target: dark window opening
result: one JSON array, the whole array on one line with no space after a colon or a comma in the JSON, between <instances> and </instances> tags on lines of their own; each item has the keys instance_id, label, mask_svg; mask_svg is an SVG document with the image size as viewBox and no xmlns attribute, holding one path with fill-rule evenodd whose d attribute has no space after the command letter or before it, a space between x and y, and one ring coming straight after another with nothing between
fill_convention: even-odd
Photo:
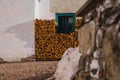
<instances>
[{"instance_id":1,"label":"dark window opening","mask_svg":"<svg viewBox=\"0 0 120 80\"><path fill-rule=\"evenodd\" d=\"M76 31L75 30L75 17L73 13L72 15L68 13L64 14L61 14L57 15L56 13L57 23L58 23L57 28L57 33L68 33Z\"/></svg>"}]
</instances>

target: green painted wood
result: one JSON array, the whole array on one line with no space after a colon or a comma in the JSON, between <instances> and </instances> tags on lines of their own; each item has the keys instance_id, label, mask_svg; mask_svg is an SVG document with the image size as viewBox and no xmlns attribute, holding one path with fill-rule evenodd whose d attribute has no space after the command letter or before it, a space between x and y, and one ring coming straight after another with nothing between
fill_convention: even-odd
<instances>
[{"instance_id":1,"label":"green painted wood","mask_svg":"<svg viewBox=\"0 0 120 80\"><path fill-rule=\"evenodd\" d=\"M56 17L57 29L57 33L68 33L76 31L75 30L75 20L76 22L75 16L76 18L75 13L56 13Z\"/></svg>"}]
</instances>

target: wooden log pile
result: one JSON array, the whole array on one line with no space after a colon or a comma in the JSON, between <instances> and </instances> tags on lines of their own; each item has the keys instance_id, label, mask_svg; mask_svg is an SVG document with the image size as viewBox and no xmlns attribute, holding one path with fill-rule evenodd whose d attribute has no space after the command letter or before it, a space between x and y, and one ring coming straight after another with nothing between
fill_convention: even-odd
<instances>
[{"instance_id":1,"label":"wooden log pile","mask_svg":"<svg viewBox=\"0 0 120 80\"><path fill-rule=\"evenodd\" d=\"M81 27L83 19L82 17L77 17L76 20L76 26L75 24L77 30L78 29Z\"/></svg>"},{"instance_id":2,"label":"wooden log pile","mask_svg":"<svg viewBox=\"0 0 120 80\"><path fill-rule=\"evenodd\" d=\"M78 45L78 39L76 38L78 38L77 34L78 36L78 32L77 31L69 34L57 34L56 31L56 25L55 20L35 20L35 46L36 60L59 60L62 56L66 49L68 49L70 47L77 47Z\"/></svg>"}]
</instances>

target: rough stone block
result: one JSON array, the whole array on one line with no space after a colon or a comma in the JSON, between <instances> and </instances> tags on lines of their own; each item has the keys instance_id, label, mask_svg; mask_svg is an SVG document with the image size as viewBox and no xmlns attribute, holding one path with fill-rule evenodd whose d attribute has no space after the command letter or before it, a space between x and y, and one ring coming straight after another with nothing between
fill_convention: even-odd
<instances>
[{"instance_id":1,"label":"rough stone block","mask_svg":"<svg viewBox=\"0 0 120 80\"><path fill-rule=\"evenodd\" d=\"M108 79L109 80L119 80L120 78L119 73L120 75L120 63L119 65L120 59L120 47L119 43L120 43L119 33L120 32L116 31L115 27L117 26L113 25L108 29L108 30L105 36L103 47L104 55L106 63L106 68L107 70L106 75Z\"/></svg>"},{"instance_id":2,"label":"rough stone block","mask_svg":"<svg viewBox=\"0 0 120 80\"><path fill-rule=\"evenodd\" d=\"M55 73L55 77L56 79L54 80L73 80L73 79L75 75L79 69L78 64L79 66L79 60L81 57L81 53L79 53L79 49L77 48L70 48L66 50L62 57L62 58L59 62L57 66L56 72Z\"/></svg>"},{"instance_id":3,"label":"rough stone block","mask_svg":"<svg viewBox=\"0 0 120 80\"><path fill-rule=\"evenodd\" d=\"M81 53L86 54L89 49L91 50L94 46L95 48L95 41L96 29L96 25L94 21L92 21L86 24L82 27L79 29L78 35L79 45L79 49Z\"/></svg>"}]
</instances>

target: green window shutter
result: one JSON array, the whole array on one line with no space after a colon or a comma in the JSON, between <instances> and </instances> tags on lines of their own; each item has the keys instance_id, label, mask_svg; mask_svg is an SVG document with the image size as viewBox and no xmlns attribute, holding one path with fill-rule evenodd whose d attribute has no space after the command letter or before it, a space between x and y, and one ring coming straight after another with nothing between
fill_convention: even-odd
<instances>
[{"instance_id":1,"label":"green window shutter","mask_svg":"<svg viewBox=\"0 0 120 80\"><path fill-rule=\"evenodd\" d=\"M75 22L76 18L75 20L76 16L75 18L75 13L56 13L56 17L57 29L57 33L68 33L76 31L75 30Z\"/></svg>"}]
</instances>

